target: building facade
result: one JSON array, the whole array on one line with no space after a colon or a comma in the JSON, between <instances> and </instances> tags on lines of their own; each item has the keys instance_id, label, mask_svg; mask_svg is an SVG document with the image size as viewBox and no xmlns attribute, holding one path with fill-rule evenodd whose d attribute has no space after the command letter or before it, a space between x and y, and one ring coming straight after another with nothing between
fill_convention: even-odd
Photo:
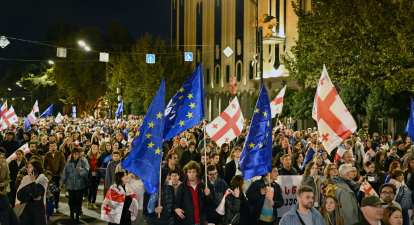
<instances>
[{"instance_id":1,"label":"building facade","mask_svg":"<svg viewBox=\"0 0 414 225\"><path fill-rule=\"evenodd\" d=\"M285 85L292 86L301 89L302 87L295 82L289 82L289 73L280 63L280 55L288 53L298 37L297 26L298 19L294 11L290 0L259 0L257 11L255 1L251 0L171 0L171 7L172 12L171 21L171 40L175 41L184 52L193 52L194 57L193 66L203 63L206 117L210 121L219 115L229 104L234 97L238 98L245 118L251 118L255 104L254 100L260 91L260 79L256 69L256 32L255 19L258 12L259 24L264 26L271 34L263 38L263 81L270 96L273 91L281 88ZM277 22L275 26L267 26L264 13ZM234 52L228 58L223 51L228 47ZM305 7L310 7L310 0L306 4L298 2ZM232 94L232 88L238 89Z\"/></svg>"}]
</instances>

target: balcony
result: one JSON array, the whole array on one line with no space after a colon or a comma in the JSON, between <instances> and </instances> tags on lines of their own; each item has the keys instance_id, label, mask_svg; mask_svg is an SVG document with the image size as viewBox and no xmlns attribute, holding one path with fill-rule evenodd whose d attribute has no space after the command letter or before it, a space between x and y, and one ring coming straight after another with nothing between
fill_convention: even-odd
<instances>
[{"instance_id":1,"label":"balcony","mask_svg":"<svg viewBox=\"0 0 414 225\"><path fill-rule=\"evenodd\" d=\"M284 43L286 38L282 37L284 38L275 36L271 36L269 37L263 37L263 44L275 44Z\"/></svg>"}]
</instances>

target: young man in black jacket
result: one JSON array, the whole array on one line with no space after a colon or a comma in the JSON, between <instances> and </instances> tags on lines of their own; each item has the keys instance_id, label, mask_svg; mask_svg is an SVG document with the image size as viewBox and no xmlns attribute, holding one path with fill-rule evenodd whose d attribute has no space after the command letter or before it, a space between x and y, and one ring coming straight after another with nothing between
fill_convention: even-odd
<instances>
[{"instance_id":1,"label":"young man in black jacket","mask_svg":"<svg viewBox=\"0 0 414 225\"><path fill-rule=\"evenodd\" d=\"M207 166L207 170L206 174L208 187L210 191L212 197L213 195L214 203L206 207L206 218L208 222L209 223L218 224L223 222L223 216L217 213L216 209L220 204L228 188L228 186L225 181L219 178L218 177L218 172L215 165L211 164Z\"/></svg>"},{"instance_id":2,"label":"young man in black jacket","mask_svg":"<svg viewBox=\"0 0 414 225\"><path fill-rule=\"evenodd\" d=\"M200 172L200 167L198 163L194 161L190 161L187 165L184 166L184 173L187 177L177 188L176 193L177 207L175 210L180 219L180 224L187 225L200 224L204 224L206 220L206 216L205 213L207 205L211 205L213 201L213 198L210 192L210 189L203 183L197 177Z\"/></svg>"},{"instance_id":3,"label":"young man in black jacket","mask_svg":"<svg viewBox=\"0 0 414 225\"><path fill-rule=\"evenodd\" d=\"M276 182L278 174L278 170L275 165L272 165L271 172L264 176L259 180L254 181L250 186L246 193L246 196L252 208L252 217L253 221L257 221L257 225L272 225L277 217L277 208L283 207L283 199L280 186ZM269 179L271 186L269 189Z\"/></svg>"}]
</instances>

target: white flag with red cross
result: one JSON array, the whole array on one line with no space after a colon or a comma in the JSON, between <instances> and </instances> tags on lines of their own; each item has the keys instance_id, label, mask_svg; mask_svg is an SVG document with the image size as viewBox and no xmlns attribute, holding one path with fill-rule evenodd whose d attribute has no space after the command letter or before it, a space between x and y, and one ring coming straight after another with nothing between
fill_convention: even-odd
<instances>
[{"instance_id":1,"label":"white flag with red cross","mask_svg":"<svg viewBox=\"0 0 414 225\"><path fill-rule=\"evenodd\" d=\"M28 143L25 144L18 149L19 150L22 150L24 153L24 155L30 152L30 150L28 146ZM17 150L15 152L9 156L6 160L7 163L9 163L13 160L17 158L16 153L15 153Z\"/></svg>"},{"instance_id":2,"label":"white flag with red cross","mask_svg":"<svg viewBox=\"0 0 414 225\"><path fill-rule=\"evenodd\" d=\"M32 110L33 113L39 112L38 102L37 99Z\"/></svg>"},{"instance_id":3,"label":"white flag with red cross","mask_svg":"<svg viewBox=\"0 0 414 225\"><path fill-rule=\"evenodd\" d=\"M270 102L270 105L272 118L275 118L276 114L280 114L282 111L283 104L285 91L286 90L286 86L284 86L284 87L278 94L272 102Z\"/></svg>"},{"instance_id":4,"label":"white flag with red cross","mask_svg":"<svg viewBox=\"0 0 414 225\"><path fill-rule=\"evenodd\" d=\"M2 128L5 129L8 127L9 127L13 124L18 121L18 118L12 106L11 106L9 110L5 113L5 116L3 121Z\"/></svg>"},{"instance_id":5,"label":"white flag with red cross","mask_svg":"<svg viewBox=\"0 0 414 225\"><path fill-rule=\"evenodd\" d=\"M235 94L237 90L236 82L236 78L235 77L231 77L230 80L230 87L231 91L230 89L231 94Z\"/></svg>"},{"instance_id":6,"label":"white flag with red cross","mask_svg":"<svg viewBox=\"0 0 414 225\"><path fill-rule=\"evenodd\" d=\"M361 183L360 190L361 191L365 193L365 196L373 195L379 197L378 195L373 188L369 183L370 182L364 181L366 182Z\"/></svg>"},{"instance_id":7,"label":"white flag with red cross","mask_svg":"<svg viewBox=\"0 0 414 225\"><path fill-rule=\"evenodd\" d=\"M55 119L55 122L58 123L62 122L64 119L64 117L59 113L61 112L59 112Z\"/></svg>"},{"instance_id":8,"label":"white flag with red cross","mask_svg":"<svg viewBox=\"0 0 414 225\"><path fill-rule=\"evenodd\" d=\"M314 104L312 114L312 118L316 120L318 124L318 129L322 139L322 143L324 147L329 153L343 141L356 131L357 127L356 122L342 101L337 92L329 77L324 65L323 70L314 99Z\"/></svg>"},{"instance_id":9,"label":"white flag with red cross","mask_svg":"<svg viewBox=\"0 0 414 225\"><path fill-rule=\"evenodd\" d=\"M7 104L7 100L1 107L1 119L4 120L5 115L8 110Z\"/></svg>"},{"instance_id":10,"label":"white flag with red cross","mask_svg":"<svg viewBox=\"0 0 414 225\"><path fill-rule=\"evenodd\" d=\"M338 149L334 158L334 162L337 163L341 160L345 152L350 151L352 151L341 146L339 147L338 148ZM352 155L352 152L351 153Z\"/></svg>"},{"instance_id":11,"label":"white flag with red cross","mask_svg":"<svg viewBox=\"0 0 414 225\"><path fill-rule=\"evenodd\" d=\"M241 110L241 109L236 96L233 100L223 113L222 113L209 124L206 127L206 131L209 136L216 142L219 147L224 143L228 143L235 138L240 135L241 131L243 127L243 123L244 119Z\"/></svg>"}]
</instances>

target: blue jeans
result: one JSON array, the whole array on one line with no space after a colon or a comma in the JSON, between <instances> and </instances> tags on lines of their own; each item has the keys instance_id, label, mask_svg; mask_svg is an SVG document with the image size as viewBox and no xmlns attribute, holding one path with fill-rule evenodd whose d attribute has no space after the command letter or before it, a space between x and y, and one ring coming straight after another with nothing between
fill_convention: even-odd
<instances>
[{"instance_id":1,"label":"blue jeans","mask_svg":"<svg viewBox=\"0 0 414 225\"><path fill-rule=\"evenodd\" d=\"M54 203L52 202L46 202L46 217L47 215L46 219L48 223L50 220L51 215L53 214L54 208Z\"/></svg>"}]
</instances>

